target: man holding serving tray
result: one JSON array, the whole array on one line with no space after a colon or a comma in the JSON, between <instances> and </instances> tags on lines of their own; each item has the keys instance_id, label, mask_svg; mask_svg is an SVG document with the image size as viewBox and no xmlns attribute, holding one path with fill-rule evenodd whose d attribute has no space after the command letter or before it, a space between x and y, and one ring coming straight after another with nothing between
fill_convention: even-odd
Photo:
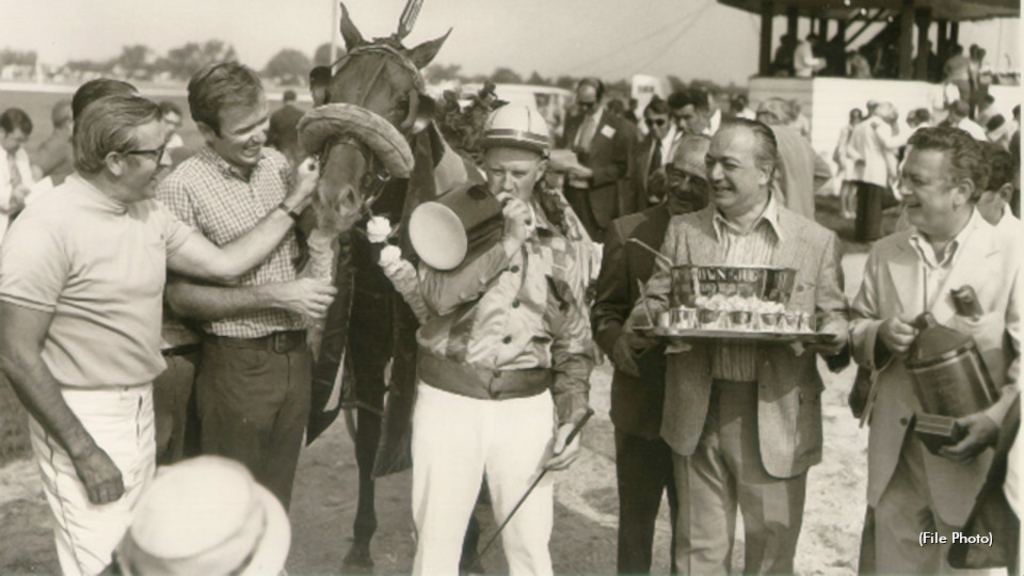
<instances>
[{"instance_id":1,"label":"man holding serving tray","mask_svg":"<svg viewBox=\"0 0 1024 576\"><path fill-rule=\"evenodd\" d=\"M808 468L821 460L822 431L820 395L823 387L814 352L830 359L847 350L847 305L843 290L839 240L833 232L785 208L770 192L770 182L777 163L777 144L771 129L759 122L737 119L723 125L714 136L705 162L711 205L703 210L672 218L656 269L627 324L643 326L671 309L668 319L693 323L693 329L679 331L667 360L665 403L661 434L672 449L679 506L676 533L675 568L682 574L730 574L737 505L743 515L745 531L745 573L792 573L796 545L801 526Z\"/></svg>"}]
</instances>

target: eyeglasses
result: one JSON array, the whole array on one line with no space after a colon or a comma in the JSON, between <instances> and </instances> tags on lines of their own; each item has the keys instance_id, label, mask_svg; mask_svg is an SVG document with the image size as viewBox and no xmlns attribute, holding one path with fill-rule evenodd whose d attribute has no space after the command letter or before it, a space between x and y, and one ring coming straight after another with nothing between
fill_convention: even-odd
<instances>
[{"instance_id":1,"label":"eyeglasses","mask_svg":"<svg viewBox=\"0 0 1024 576\"><path fill-rule=\"evenodd\" d=\"M645 119L645 122L648 127L655 127L655 126L659 127L663 126L667 123L667 119L661 118L659 119Z\"/></svg>"},{"instance_id":2,"label":"eyeglasses","mask_svg":"<svg viewBox=\"0 0 1024 576\"><path fill-rule=\"evenodd\" d=\"M579 103L578 101L578 106L582 109L587 110L592 109L597 105L596 101L594 102L586 102L580 101Z\"/></svg>"},{"instance_id":3,"label":"eyeglasses","mask_svg":"<svg viewBox=\"0 0 1024 576\"><path fill-rule=\"evenodd\" d=\"M136 150L126 151L122 154L131 155L154 155L156 163L159 164L161 161L166 151L166 144L156 149L140 150Z\"/></svg>"},{"instance_id":4,"label":"eyeglasses","mask_svg":"<svg viewBox=\"0 0 1024 576\"><path fill-rule=\"evenodd\" d=\"M698 175L686 172L677 168L673 165L668 165L666 168L666 175L671 178L677 180L682 187L689 184L708 186L706 178Z\"/></svg>"}]
</instances>

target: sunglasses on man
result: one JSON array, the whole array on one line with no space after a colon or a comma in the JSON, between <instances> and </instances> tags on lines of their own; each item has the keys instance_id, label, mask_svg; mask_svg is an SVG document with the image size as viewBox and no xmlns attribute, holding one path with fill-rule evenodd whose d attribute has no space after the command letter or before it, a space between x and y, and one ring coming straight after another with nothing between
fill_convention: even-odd
<instances>
[{"instance_id":1,"label":"sunglasses on man","mask_svg":"<svg viewBox=\"0 0 1024 576\"><path fill-rule=\"evenodd\" d=\"M648 118L644 120L646 124L649 128L657 127L661 127L667 124L667 119L662 118L656 119L652 119Z\"/></svg>"},{"instance_id":2,"label":"sunglasses on man","mask_svg":"<svg viewBox=\"0 0 1024 576\"><path fill-rule=\"evenodd\" d=\"M708 183L705 177L683 171L670 164L665 169L668 177L676 181L681 185L685 185L689 184L707 186Z\"/></svg>"}]
</instances>

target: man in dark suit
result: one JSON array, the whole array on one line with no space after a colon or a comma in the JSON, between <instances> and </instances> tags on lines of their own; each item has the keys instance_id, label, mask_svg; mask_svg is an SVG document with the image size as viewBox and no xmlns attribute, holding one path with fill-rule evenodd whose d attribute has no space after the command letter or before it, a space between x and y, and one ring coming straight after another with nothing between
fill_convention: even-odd
<instances>
[{"instance_id":1,"label":"man in dark suit","mask_svg":"<svg viewBox=\"0 0 1024 576\"><path fill-rule=\"evenodd\" d=\"M682 133L677 130L672 118L666 101L655 96L644 110L644 121L648 128L648 133L636 148L631 180L632 186L631 192L635 210L639 212L660 204L665 198L665 169L672 159L675 147Z\"/></svg>"},{"instance_id":2,"label":"man in dark suit","mask_svg":"<svg viewBox=\"0 0 1024 576\"><path fill-rule=\"evenodd\" d=\"M802 518L808 468L821 460L822 437L821 394L823 387L814 351L828 357L839 355L846 347L848 328L840 262L840 242L833 232L785 208L770 192L770 181L777 161L778 147L771 129L760 122L737 119L724 123L712 140L705 162L711 205L701 211L672 218L661 250L671 263L659 260L646 288L647 295L635 306L627 326L644 320L649 308L653 315L668 309L673 265L770 266L797 270L789 306L815 316L819 332L832 335L827 343L813 344L805 350L779 344L692 340L689 349L667 356L665 395L661 434L673 451L674 472L680 503L677 524L675 567L682 574L730 574L737 508L742 513L745 536L744 574L791 573Z\"/></svg>"},{"instance_id":3,"label":"man in dark suit","mask_svg":"<svg viewBox=\"0 0 1024 576\"><path fill-rule=\"evenodd\" d=\"M604 111L604 84L596 78L584 78L577 87L575 103L580 111L567 119L562 146L573 150L582 166L570 167L564 191L567 200L581 220L592 239L600 243L613 218L636 211L629 193L629 168L636 140L635 126Z\"/></svg>"},{"instance_id":4,"label":"man in dark suit","mask_svg":"<svg viewBox=\"0 0 1024 576\"><path fill-rule=\"evenodd\" d=\"M292 90L287 90L282 94L283 106L271 115L269 129L267 135L267 145L276 149L284 154L288 159L292 166L296 166L299 161L303 158L304 154L298 143L297 124L304 114L296 105L297 94Z\"/></svg>"},{"instance_id":5,"label":"man in dark suit","mask_svg":"<svg viewBox=\"0 0 1024 576\"><path fill-rule=\"evenodd\" d=\"M665 202L641 212L614 220L606 237L602 269L597 284L592 320L595 340L616 366L612 384L611 416L615 429L616 462L619 494L618 574L650 573L654 528L663 492L667 491L674 530L678 501L673 480L671 448L659 437L664 393L665 357L660 349L640 354L645 341L623 326L639 296L638 282L646 282L654 268L654 254L627 240L636 239L650 246L660 247L671 217L703 208L708 203L708 186L704 176L704 158L711 140L704 136L688 135L679 142L672 162L667 168L669 185Z\"/></svg>"}]
</instances>

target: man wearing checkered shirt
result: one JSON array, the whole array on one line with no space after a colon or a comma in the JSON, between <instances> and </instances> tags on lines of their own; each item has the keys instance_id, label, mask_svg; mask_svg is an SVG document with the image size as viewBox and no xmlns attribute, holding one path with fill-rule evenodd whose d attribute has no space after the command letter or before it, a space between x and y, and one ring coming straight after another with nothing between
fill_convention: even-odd
<instances>
[{"instance_id":1,"label":"man wearing checkered shirt","mask_svg":"<svg viewBox=\"0 0 1024 576\"><path fill-rule=\"evenodd\" d=\"M310 404L311 358L305 339L304 318L322 317L334 294L333 287L313 279L296 280L294 261L299 252L294 234L289 232L265 262L240 279L240 288L216 288L175 281L168 284L167 299L176 314L202 320L203 342L195 383L200 425L201 452L234 458L248 465L257 480L270 489L287 508ZM157 197L182 219L220 246L253 227L259 214L278 204L293 185L292 169L283 154L265 147L269 113L261 82L252 70L235 62L207 66L192 77L187 90L191 114L207 145L162 181Z\"/></svg>"}]
</instances>

